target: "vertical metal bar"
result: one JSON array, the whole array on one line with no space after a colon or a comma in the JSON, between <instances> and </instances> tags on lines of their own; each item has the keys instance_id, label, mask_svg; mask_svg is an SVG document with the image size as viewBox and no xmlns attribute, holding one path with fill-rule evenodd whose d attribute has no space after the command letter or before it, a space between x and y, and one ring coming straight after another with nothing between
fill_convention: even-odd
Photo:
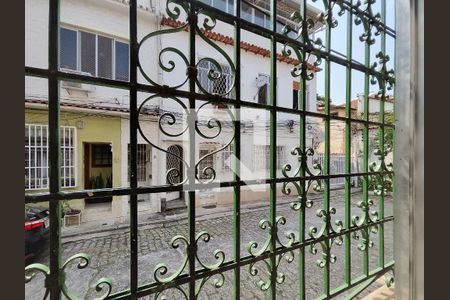
<instances>
[{"instance_id":1,"label":"vertical metal bar","mask_svg":"<svg viewBox=\"0 0 450 300\"><path fill-rule=\"evenodd\" d=\"M365 68L366 66L364 85L364 114L363 145L363 173L365 173L363 176L363 201L366 208L368 207L369 198L368 193L368 181L369 179L367 174L368 170L369 148L369 123L368 125L369 117L369 75L368 69L370 68L370 42L368 38L365 44ZM365 276L369 276L369 247L365 247L363 255L363 272ZM369 216L369 210L365 208L365 224L367 224ZM364 229L366 236L366 238L369 239L369 227ZM369 241L363 241L367 243Z\"/></svg>"},{"instance_id":2,"label":"vertical metal bar","mask_svg":"<svg viewBox=\"0 0 450 300\"><path fill-rule=\"evenodd\" d=\"M28 183L28 187L31 188L31 125L28 125L28 160L28 179L29 177ZM47 142L48 144L48 140L47 138ZM48 151L47 152L48 154ZM48 160L47 161L48 163Z\"/></svg>"},{"instance_id":3,"label":"vertical metal bar","mask_svg":"<svg viewBox=\"0 0 450 300\"><path fill-rule=\"evenodd\" d=\"M299 242L304 244L305 238L306 214L306 207L302 203L306 203L307 191L305 191L306 183L305 185L305 180L301 180L300 183L302 192L301 198L301 207L299 211ZM306 300L306 291L305 287L306 283L305 276L305 247L300 247L299 252L299 300ZM300 111L304 112L306 109L306 80L307 64L303 63L302 66L302 74L298 100L299 100L298 106ZM302 34L301 38L302 42L308 39L308 28L306 20L307 16L307 0L302 0L300 7L300 11L302 18ZM300 114L300 147L303 153L305 153L306 143L306 114ZM302 167L299 175L304 178L305 175L305 171ZM306 56L306 51L304 47L302 49L302 55L304 59Z\"/></svg>"},{"instance_id":4,"label":"vertical metal bar","mask_svg":"<svg viewBox=\"0 0 450 300\"><path fill-rule=\"evenodd\" d=\"M325 9L328 10L325 41L327 55L325 65L325 137L325 142L324 173L326 176L324 190L324 209L328 217L330 210L330 177L329 179L330 171L330 105L331 101L330 96L330 63L331 41L331 23L332 21L331 0L327 0ZM324 240L325 246L325 253L327 258L324 269L323 280L323 284L324 294L328 297L330 293L330 265L329 261L330 255L330 239ZM328 236L330 232L330 222L327 221L325 233Z\"/></svg>"},{"instance_id":5,"label":"vertical metal bar","mask_svg":"<svg viewBox=\"0 0 450 300\"><path fill-rule=\"evenodd\" d=\"M188 175L189 179L188 206L189 243L188 250L189 272L190 279L189 284L189 299L195 300L196 296L195 268L197 247L195 240L196 229L195 218L196 211L195 206L195 199L196 193L194 188L195 184L195 175L197 170L195 166L196 156L195 134L196 118L195 110L196 104L196 99L194 95L196 90L196 84L195 82L197 77L196 60L196 35L195 31L197 26L196 1L190 1L190 9L188 14L189 26L189 65L188 73L189 79L189 90L190 94L189 99L189 108L190 108L188 116L189 132L189 164Z\"/></svg>"},{"instance_id":6,"label":"vertical metal bar","mask_svg":"<svg viewBox=\"0 0 450 300\"><path fill-rule=\"evenodd\" d=\"M241 98L241 54L240 50L241 38L240 20L241 16L241 0L234 0L234 13L237 19L235 23L235 42L234 46L235 66L236 71L235 76L235 97L236 101L235 110L235 123L234 150L235 158L233 162L234 164L234 182L240 182L240 170L241 148L241 121L240 123L241 114L240 110L241 108L240 104ZM239 266L240 258L241 239L240 228L240 195L241 190L240 185L234 187L234 218L233 227L234 245L233 249L234 257L234 261L237 263L237 267L234 271L234 299L236 300L240 299L240 264Z\"/></svg>"},{"instance_id":7,"label":"vertical metal bar","mask_svg":"<svg viewBox=\"0 0 450 300\"><path fill-rule=\"evenodd\" d=\"M345 174L351 174L351 165L352 161L351 157L352 123L349 119L352 117L351 100L352 95L351 94L352 86L351 82L352 78L352 69L350 63L352 59L352 45L353 23L353 16L350 9L347 13L347 57L346 78L346 116L347 118L346 125L345 156ZM345 214L344 227L347 231L351 226L351 183L352 177L347 175L345 183ZM345 283L350 286L351 283L351 235L349 232L345 237Z\"/></svg>"},{"instance_id":8,"label":"vertical metal bar","mask_svg":"<svg viewBox=\"0 0 450 300\"><path fill-rule=\"evenodd\" d=\"M138 124L137 105L137 61L138 53L137 30L137 0L131 0L129 8L130 37L130 186L131 190L130 199L130 262L130 288L132 296L137 291L138 283L138 230L137 201L136 189L137 187L137 128Z\"/></svg>"},{"instance_id":9,"label":"vertical metal bar","mask_svg":"<svg viewBox=\"0 0 450 300\"><path fill-rule=\"evenodd\" d=\"M272 0L270 8L272 29L271 42L270 69L270 98L271 102L270 117L270 178L273 179L277 177L277 132L276 134L277 126L277 109L276 111L277 102L277 41L275 36L277 28L277 0ZM271 230L271 239L270 250L271 254L270 258L271 272L271 282L270 299L275 300L276 298L276 279L277 275L276 264L276 237L277 233L276 222L276 189L277 187L275 182L270 182L270 221L272 225Z\"/></svg>"},{"instance_id":10,"label":"vertical metal bar","mask_svg":"<svg viewBox=\"0 0 450 300\"><path fill-rule=\"evenodd\" d=\"M385 143L384 139L385 133L385 129L384 125L385 121L385 106L386 94L385 85L383 81L382 85L383 89L380 101L380 107L379 122L383 124L379 130L379 148L382 154L381 160L383 166L385 161L384 153ZM378 266L382 268L384 267L385 260L384 257L384 224L380 224L378 227L379 247L378 260ZM378 211L380 220L384 218L384 203L385 199L384 194L384 178L382 175L382 186L383 186L381 195L379 197L379 204ZM386 0L381 0L381 19L383 24L386 24ZM386 33L383 31L381 35L381 52L386 55Z\"/></svg>"},{"instance_id":11,"label":"vertical metal bar","mask_svg":"<svg viewBox=\"0 0 450 300\"><path fill-rule=\"evenodd\" d=\"M34 142L33 146L34 158L34 181L37 186L39 188L40 186L36 184L38 182L37 173L38 166L37 165L37 127L39 126L34 126Z\"/></svg>"},{"instance_id":12,"label":"vertical metal bar","mask_svg":"<svg viewBox=\"0 0 450 300\"><path fill-rule=\"evenodd\" d=\"M62 152L62 156L63 160L62 159L62 164L61 168L63 173L63 182L62 186L64 186L66 181L66 164L65 166L66 158L66 150L65 152L66 146L66 132L65 127L63 127L59 130L61 130L63 134L62 146L61 148Z\"/></svg>"},{"instance_id":13,"label":"vertical metal bar","mask_svg":"<svg viewBox=\"0 0 450 300\"><path fill-rule=\"evenodd\" d=\"M60 125L59 82L57 76L59 57L59 26L60 4L60 0L49 0L49 27L48 50L49 75L48 82L49 112L48 116L49 132L49 155L51 159L49 162L49 193L55 196L49 201L50 223L50 276L49 280L50 300L60 300L60 289L63 279L60 273L61 255L61 205L56 196L60 190L60 148Z\"/></svg>"}]
</instances>

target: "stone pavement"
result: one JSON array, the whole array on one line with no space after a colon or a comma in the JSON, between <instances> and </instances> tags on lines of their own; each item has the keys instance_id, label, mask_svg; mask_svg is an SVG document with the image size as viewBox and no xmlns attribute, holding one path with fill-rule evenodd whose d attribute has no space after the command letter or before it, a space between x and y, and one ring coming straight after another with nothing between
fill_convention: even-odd
<instances>
[{"instance_id":1,"label":"stone pavement","mask_svg":"<svg viewBox=\"0 0 450 300\"><path fill-rule=\"evenodd\" d=\"M76 269L76 263L68 265L66 272L68 289L81 297L91 299L98 295L93 286L100 277L108 277L112 279L114 292L129 288L130 257L128 228L118 229L82 235L74 234L63 239L62 261L79 252L87 253L91 258L89 265L86 269ZM154 282L154 270L157 264L164 262L169 267L166 276L177 270L185 254L183 245L176 249L170 248L169 241L176 235L188 236L188 227L186 218L179 217L170 221L161 220L139 227L138 239L139 243L138 256L139 285ZM206 231L212 236L208 243L199 240L198 247L199 259L206 263L214 263L214 249L221 249L225 254L226 261L232 260L233 236L233 224L232 211L229 209L216 214L198 216L196 223L196 232ZM269 217L268 201L264 204L250 209L243 209L241 215L241 256L249 255L246 248L249 241L257 241L259 250L265 240L268 233L258 227L259 220ZM284 283L277 285L278 299L298 299L298 253L295 253L295 259L291 264L283 259L278 270L286 275ZM323 282L323 270L316 265L316 260L322 258L319 244L317 255L311 254L308 247L306 254L306 279L307 299L313 299L321 295ZM247 265L241 269L241 299L268 299L267 293L260 291L256 285L260 279L267 279L265 264L260 262L255 265L259 271L256 276L250 276ZM215 288L212 283L217 276L210 279L203 287L199 299L232 299L234 271L224 273L225 282L221 288ZM287 223L278 227L281 240L285 242L284 231L293 231L298 238L298 213L289 208L289 202L294 199L285 197L277 205L277 215L286 217ZM332 252L337 256L337 260L330 268L330 283L332 289L344 284L344 246L333 245ZM43 277L39 274L30 283L26 284L25 299L43 299ZM321 197L315 200L312 208L307 209L306 229L313 225L320 229L323 220L316 216L316 211L324 206ZM358 241L352 239L352 277L362 276L362 252L357 249ZM388 221L385 226L385 262L393 260L393 223ZM332 223L344 219L344 201L342 193L336 192L332 194L331 205L338 211L332 217ZM370 269L377 268L378 252L378 234L371 234L374 245L370 250ZM354 193L352 197L352 215L360 215L361 211L356 205L361 198L361 193ZM183 299L181 291L174 289L163 292L167 299ZM387 198L385 202L385 216L392 216L392 198ZM36 262L48 264L48 250L36 258ZM381 285L375 284L360 296L361 298ZM377 197L371 196L374 201L374 210L378 207ZM183 291L187 292L187 286L182 286Z\"/></svg>"}]
</instances>

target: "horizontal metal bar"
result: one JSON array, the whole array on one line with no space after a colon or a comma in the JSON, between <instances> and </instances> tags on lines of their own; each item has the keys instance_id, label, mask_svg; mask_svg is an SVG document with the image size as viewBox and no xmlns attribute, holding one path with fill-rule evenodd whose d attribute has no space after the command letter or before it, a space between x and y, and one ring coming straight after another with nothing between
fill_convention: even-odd
<instances>
[{"instance_id":1,"label":"horizontal metal bar","mask_svg":"<svg viewBox=\"0 0 450 300\"><path fill-rule=\"evenodd\" d=\"M367 124L382 127L395 128L395 125L391 124L385 124L375 121L368 121L361 119L350 118L338 116L333 116L321 113L292 109L293 108L282 107L241 100L239 104L243 107L268 110L274 110L278 112L287 113L298 115L343 121L351 121L352 123ZM130 89L131 83L115 80L88 76L79 74L75 74L58 71L57 76L59 80L70 80L88 84L92 84L123 89ZM175 89L165 86L161 87L142 84L138 84L137 87L138 91L161 95L161 97L170 96L168 95L184 98L188 98L191 94L189 92ZM208 101L212 103L232 105L232 106L236 105L238 101L232 101L228 98L219 96L213 96L205 94L195 93L195 97L199 100ZM40 77L45 77L49 76L48 70L32 67L25 67L25 75Z\"/></svg>"},{"instance_id":2,"label":"horizontal metal bar","mask_svg":"<svg viewBox=\"0 0 450 300\"><path fill-rule=\"evenodd\" d=\"M296 242L290 247L277 247L272 255L278 255L293 251L327 240L348 234L388 222L392 222L395 218L391 217L387 217L387 218L366 224L360 227L354 226L347 230L343 230L339 233L330 234L317 239L310 238L303 243ZM211 270L205 269L197 270L194 277L198 280L203 278L226 272L238 268L270 258L272 254L269 249L265 252L258 257L250 256L242 257L240 261L236 262L232 261L225 262L221 267ZM156 282L144 285L139 287L135 295L138 297L142 297L171 288L179 286L190 282L190 278L188 274L184 274L168 283L162 284ZM350 288L354 287L365 280L382 272L386 272L393 267L393 263L386 265L386 268L380 271L376 272L364 277L364 279L359 279L344 288L335 290L336 295ZM129 291L123 291L112 295L106 299L128 299Z\"/></svg>"},{"instance_id":3,"label":"horizontal metal bar","mask_svg":"<svg viewBox=\"0 0 450 300\"><path fill-rule=\"evenodd\" d=\"M369 275L367 276L364 275L360 276L354 280L352 282L350 285L345 284L332 290L330 294L331 296L335 297L353 288L354 288L368 280L372 278L378 278L390 271L392 271L395 265L394 261L391 262L387 264L386 264L385 268L376 268L375 270L371 271ZM316 298L315 300L324 299L328 299L324 294L324 296Z\"/></svg>"},{"instance_id":4,"label":"horizontal metal bar","mask_svg":"<svg viewBox=\"0 0 450 300\"><path fill-rule=\"evenodd\" d=\"M298 177L281 178L270 178L254 180L229 181L225 182L207 183L197 183L193 185L168 185L144 187L138 187L134 189L129 187L123 188L118 188L91 190L87 190L60 192L55 194L47 193L35 193L25 194L25 203L33 203L49 201L53 199L64 200L86 199L101 198L116 196L136 195L145 194L180 191L186 190L188 188L199 191L214 188L221 188L242 186L265 185L274 183L297 182L303 180L309 181L312 180L324 180L328 179L357 177L394 174L394 172L388 171L382 171L378 172L355 173L347 174L340 174Z\"/></svg>"}]
</instances>

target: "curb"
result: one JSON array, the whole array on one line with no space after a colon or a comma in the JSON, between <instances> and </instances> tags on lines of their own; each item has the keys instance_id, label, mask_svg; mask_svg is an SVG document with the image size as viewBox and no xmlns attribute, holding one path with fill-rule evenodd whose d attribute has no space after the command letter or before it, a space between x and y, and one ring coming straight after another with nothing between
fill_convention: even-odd
<instances>
[{"instance_id":1,"label":"curb","mask_svg":"<svg viewBox=\"0 0 450 300\"><path fill-rule=\"evenodd\" d=\"M111 225L98 229L84 230L81 228L77 229L72 232L62 233L62 240L69 240L74 241L79 240L74 238L82 236L87 236L81 239L89 239L88 235L92 235L101 234L107 232L115 232L116 235L124 232L116 232L119 231L129 231L129 224L121 224L119 225ZM186 223L188 219L187 213L183 211L183 213L164 216L160 214L161 218L156 218L152 220L137 224L139 229L148 229L168 227ZM207 220L213 218L228 216L233 214L233 211L227 210L222 211L212 211L196 217L196 220L201 221ZM257 211L265 208L267 205L264 200L254 204L249 204L241 206L241 213L247 213L251 211ZM322 196L314 193L309 199L316 200L320 200ZM280 201L278 204L283 206L288 205L293 201L289 200L287 201ZM336 197L345 193L338 193L332 197ZM352 194L360 192L361 191L357 190L352 192Z\"/></svg>"}]
</instances>

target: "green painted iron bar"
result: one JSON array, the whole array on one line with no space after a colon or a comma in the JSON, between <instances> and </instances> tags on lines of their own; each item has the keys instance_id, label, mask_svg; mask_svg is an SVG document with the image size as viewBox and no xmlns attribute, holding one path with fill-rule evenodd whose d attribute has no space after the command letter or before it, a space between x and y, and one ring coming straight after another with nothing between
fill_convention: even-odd
<instances>
[{"instance_id":1,"label":"green painted iron bar","mask_svg":"<svg viewBox=\"0 0 450 300\"><path fill-rule=\"evenodd\" d=\"M324 174L326 177L324 180L324 201L323 208L326 213L326 229L324 233L325 236L329 236L331 229L331 225L329 213L330 213L330 177L329 179L330 171L330 107L331 103L330 92L330 68L331 68L329 55L327 56L325 62L325 94L324 96L325 108L324 108L326 117L325 120L325 136L324 159ZM325 261L325 265L323 269L323 289L324 295L330 296L330 261L331 247L330 240L326 239L324 242L325 247L324 251L326 256ZM326 52L330 55L331 47L331 37L332 9L330 0L325 0L324 5L327 12L326 21L325 44Z\"/></svg>"},{"instance_id":2,"label":"green painted iron bar","mask_svg":"<svg viewBox=\"0 0 450 300\"><path fill-rule=\"evenodd\" d=\"M136 87L137 79L137 63L138 53L137 30L137 0L131 0L130 3L129 13L130 55L130 110L130 187L133 189L137 188L137 130L138 124L137 101L137 91ZM130 286L131 294L135 293L138 287L138 223L137 200L137 194L130 194L129 204L130 208L130 276Z\"/></svg>"},{"instance_id":3,"label":"green painted iron bar","mask_svg":"<svg viewBox=\"0 0 450 300\"><path fill-rule=\"evenodd\" d=\"M305 240L306 224L306 206L302 203L306 203L307 191L305 191L306 184L304 180L300 180L300 183L302 194L300 195L301 199L301 207L299 211L299 242L303 244ZM305 257L305 247L301 247L299 250L299 300L306 300L306 274L305 270L306 266ZM306 111L306 77L307 65L302 63L301 89L299 92L299 100L298 107L300 111ZM302 24L301 41L303 42L308 39L308 28L306 20L307 15L306 10L307 4L307 0L302 0L299 4L300 13L302 17ZM302 153L306 153L306 115L300 114L300 146ZM302 167L300 174L301 178L305 176L305 171ZM306 58L306 50L302 47L302 56Z\"/></svg>"},{"instance_id":4,"label":"green painted iron bar","mask_svg":"<svg viewBox=\"0 0 450 300\"><path fill-rule=\"evenodd\" d=\"M270 111L270 178L277 178L277 113L276 109L272 109L277 106L277 40L274 34L271 36L270 59L270 103L272 107ZM270 250L271 254L270 258L271 274L271 284L269 294L269 299L276 300L277 278L277 271L276 258L277 254L276 250L277 236L277 227L276 220L277 216L276 203L277 186L274 182L270 184L270 197L269 218L271 223L270 232L271 239L270 246ZM277 0L271 0L270 5L270 14L271 30L275 33L277 29Z\"/></svg>"},{"instance_id":5,"label":"green painted iron bar","mask_svg":"<svg viewBox=\"0 0 450 300\"><path fill-rule=\"evenodd\" d=\"M225 262L220 268L212 270L202 269L196 271L196 278L200 279L229 271L234 269L237 267L241 267L246 266L252 263L270 259L271 254L270 250L258 256L250 256L241 257L241 261L238 263L231 261ZM348 230L344 230L337 234L333 234L328 237L322 237L318 239L314 239L310 238L303 243L295 243L292 247L285 248L281 246L277 248L277 254L283 254L295 250L309 246L315 243L319 243L327 239L346 235L346 234L358 231L368 226L376 226L381 223L391 222L395 219L393 217L389 217L384 220L380 220L367 225L363 225L359 227L355 226ZM179 286L187 283L191 280L189 274L181 275L171 282L161 285L155 282L156 283L147 284L139 287L139 293L135 296L140 297L167 289L171 287ZM379 273L380 269L379 268L370 272L368 276L364 275L354 279L351 285L347 289L355 286L371 276L374 276ZM121 291L110 296L114 298L125 294L129 291ZM330 295L334 295L337 291L342 291L342 287L340 288L334 289ZM392 262L386 264L385 269L390 268L395 264Z\"/></svg>"},{"instance_id":6,"label":"green painted iron bar","mask_svg":"<svg viewBox=\"0 0 450 300\"><path fill-rule=\"evenodd\" d=\"M48 50L48 60L49 72L48 83L49 111L48 115L49 133L49 155L52 159L49 160L49 192L55 194L59 193L61 184L60 173L60 126L59 82L55 72L58 70L59 58L59 30L60 4L60 0L50 0L49 5L49 27ZM56 199L52 199L49 203L50 223L50 276L47 284L50 291L50 300L60 300L61 288L64 280L61 270L61 202Z\"/></svg>"},{"instance_id":7,"label":"green painted iron bar","mask_svg":"<svg viewBox=\"0 0 450 300\"><path fill-rule=\"evenodd\" d=\"M235 96L236 100L235 111L235 130L233 152L235 155L233 160L234 168L234 181L237 182L241 181L240 174L241 146L241 115L240 110L241 88L241 54L240 49L241 35L241 31L239 23L235 21L235 28L234 26L235 33L234 38L236 42L234 44L234 53L235 59L234 61L236 70L235 79ZM241 186L234 186L233 225L233 230L234 244L233 248L234 258L234 262L238 265L234 269L234 280L233 284L234 290L233 296L235 300L240 299L240 264L241 256L240 252L241 244L241 224L240 220L241 200ZM237 18L240 19L241 9L241 0L234 0L234 12Z\"/></svg>"},{"instance_id":8,"label":"green painted iron bar","mask_svg":"<svg viewBox=\"0 0 450 300\"><path fill-rule=\"evenodd\" d=\"M378 246L379 251L378 256L378 267L384 267L385 260L384 247L384 225L380 224L378 228L379 245ZM385 131L384 127L379 127L379 148L382 154L381 157L381 165L384 166L385 162L384 147L385 149ZM386 91L386 87L384 81L382 84L383 90L381 96L379 118L380 116L380 123L385 123L385 111ZM384 177L381 177L382 187L382 191L379 197L379 204L378 208L379 218L383 219L385 214L384 201L385 203L384 186ZM386 23L386 0L381 0L381 17L382 23ZM386 35L383 31L381 34L381 52L386 56Z\"/></svg>"},{"instance_id":9,"label":"green painted iron bar","mask_svg":"<svg viewBox=\"0 0 450 300\"><path fill-rule=\"evenodd\" d=\"M188 114L189 134L189 152L188 185L190 186L195 183L197 169L195 163L196 160L195 129L192 125L196 123L196 114L195 116L196 100L195 94L196 86L197 71L196 64L196 38L197 16L197 10L196 1L190 1L190 6L188 14L189 28L189 66L188 71L189 87L190 96L188 97L190 110ZM194 300L196 297L196 284L195 269L197 249L197 245L195 241L196 231L195 217L196 212L195 205L195 200L196 192L189 187L188 197L188 216L189 238L189 244L187 247L189 274L190 279L189 284L189 299Z\"/></svg>"},{"instance_id":10,"label":"green painted iron bar","mask_svg":"<svg viewBox=\"0 0 450 300\"><path fill-rule=\"evenodd\" d=\"M364 119L365 123L363 125L363 172L368 172L369 146L369 126L367 122L369 119L369 79L369 75L366 71L364 81ZM365 175L363 177L363 194L362 196L365 207L367 208L369 204L368 187L369 181L369 176ZM366 276L369 274L369 248L367 245L364 250L363 257L363 271ZM368 37L365 44L365 61L366 67L370 67L370 42ZM365 219L365 223L369 222L368 221L369 215L369 209L364 209ZM365 232L367 241L364 242L368 243L370 239L369 237L370 229L366 227Z\"/></svg>"},{"instance_id":11,"label":"green painted iron bar","mask_svg":"<svg viewBox=\"0 0 450 300\"><path fill-rule=\"evenodd\" d=\"M351 173L351 162L352 124L351 120L352 114L351 104L352 90L352 70L349 64L346 69L346 116L345 149L345 173ZM350 177L346 177L345 184L345 213L344 228L347 229L351 227L351 182ZM345 282L347 286L351 286L351 235L347 234L345 237L345 262L344 260L345 268ZM352 50L353 20L353 15L347 11L347 57L348 61L352 61Z\"/></svg>"}]
</instances>

